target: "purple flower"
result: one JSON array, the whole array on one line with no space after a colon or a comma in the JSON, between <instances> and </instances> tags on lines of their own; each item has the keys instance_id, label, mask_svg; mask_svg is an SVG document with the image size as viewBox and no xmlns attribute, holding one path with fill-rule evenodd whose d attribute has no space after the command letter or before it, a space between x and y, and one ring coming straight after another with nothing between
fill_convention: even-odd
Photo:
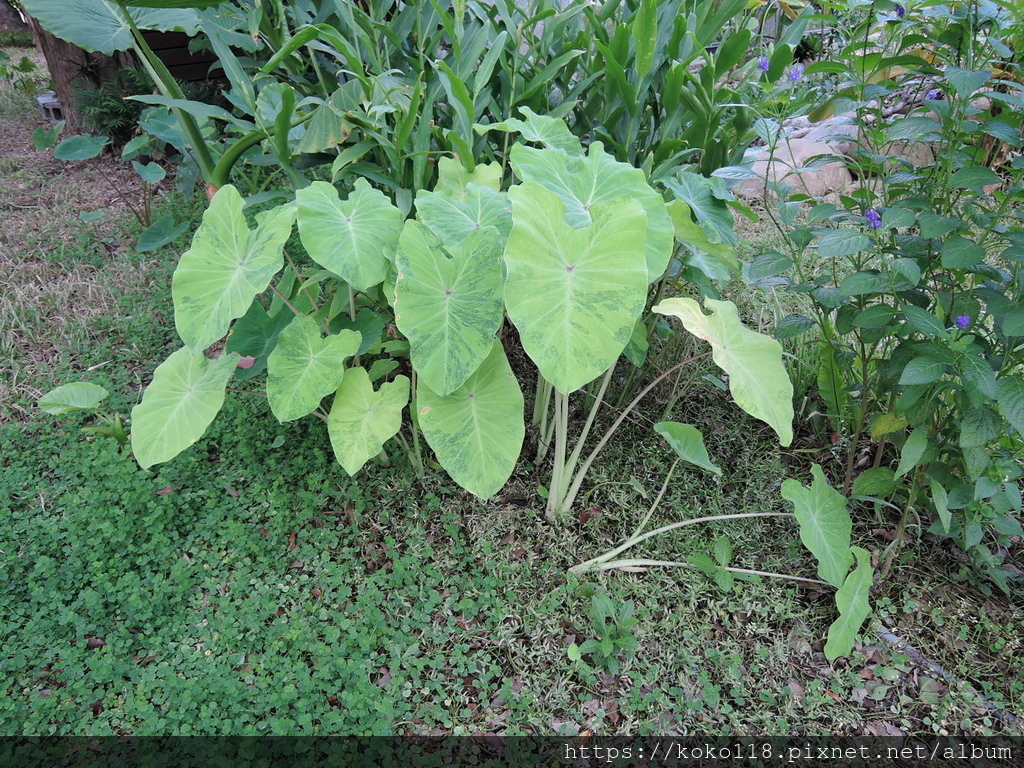
<instances>
[{"instance_id":1,"label":"purple flower","mask_svg":"<svg viewBox=\"0 0 1024 768\"><path fill-rule=\"evenodd\" d=\"M865 216L871 229L880 229L882 226L882 219L879 213L873 209L866 210Z\"/></svg>"},{"instance_id":2,"label":"purple flower","mask_svg":"<svg viewBox=\"0 0 1024 768\"><path fill-rule=\"evenodd\" d=\"M906 11L905 7L899 3L894 3L894 11L897 17L901 19L905 17Z\"/></svg>"},{"instance_id":3,"label":"purple flower","mask_svg":"<svg viewBox=\"0 0 1024 768\"><path fill-rule=\"evenodd\" d=\"M926 99L933 100L937 100L941 97L941 92L937 89L930 89L926 94Z\"/></svg>"},{"instance_id":4,"label":"purple flower","mask_svg":"<svg viewBox=\"0 0 1024 768\"><path fill-rule=\"evenodd\" d=\"M798 63L793 66L790 71L789 78L790 82L796 82L800 80L803 75L805 68L803 64Z\"/></svg>"},{"instance_id":5,"label":"purple flower","mask_svg":"<svg viewBox=\"0 0 1024 768\"><path fill-rule=\"evenodd\" d=\"M954 320L955 325L962 330L967 328L971 321L971 316L957 316Z\"/></svg>"},{"instance_id":6,"label":"purple flower","mask_svg":"<svg viewBox=\"0 0 1024 768\"><path fill-rule=\"evenodd\" d=\"M758 60L758 69L763 72L767 72L770 67L770 62L768 56L761 56Z\"/></svg>"}]
</instances>

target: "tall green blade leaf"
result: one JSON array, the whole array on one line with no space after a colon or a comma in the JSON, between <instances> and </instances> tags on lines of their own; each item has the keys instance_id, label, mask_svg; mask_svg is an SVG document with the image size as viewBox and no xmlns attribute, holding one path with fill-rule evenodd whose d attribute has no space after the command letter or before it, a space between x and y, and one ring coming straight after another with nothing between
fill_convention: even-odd
<instances>
[{"instance_id":1,"label":"tall green blade leaf","mask_svg":"<svg viewBox=\"0 0 1024 768\"><path fill-rule=\"evenodd\" d=\"M379 454L385 443L401 429L403 409L409 400L410 387L408 377L398 376L391 382L383 384L378 391L374 391L366 369L356 367L347 371L337 391L328 422L328 432L337 459L349 475L355 475L368 460Z\"/></svg>"},{"instance_id":2,"label":"tall green blade leaf","mask_svg":"<svg viewBox=\"0 0 1024 768\"><path fill-rule=\"evenodd\" d=\"M647 226L643 210L632 200L598 203L590 209L591 225L578 230L566 223L564 207L559 197L539 184L528 182L510 190L514 223L505 251L507 271L505 298L508 314L519 330L524 348L549 382L562 392L571 393L610 368L629 342L637 316L643 311L647 292L647 271L643 258Z\"/></svg>"},{"instance_id":3,"label":"tall green blade leaf","mask_svg":"<svg viewBox=\"0 0 1024 768\"><path fill-rule=\"evenodd\" d=\"M643 257L646 261L649 283L658 280L664 272L671 256L674 240L674 228L662 197L648 185L643 172L606 154L600 141L590 145L587 157L571 157L563 152L535 149L517 143L510 152L512 165L517 176L527 182L535 182L554 192L564 204L566 221L573 229L589 226L593 206L622 198L628 198L640 204L647 216L646 243Z\"/></svg>"},{"instance_id":4,"label":"tall green blade leaf","mask_svg":"<svg viewBox=\"0 0 1024 768\"><path fill-rule=\"evenodd\" d=\"M636 47L636 60L635 67L637 75L642 79L650 72L657 43L658 19L658 0L642 0L632 20L631 29Z\"/></svg>"},{"instance_id":5,"label":"tall green blade leaf","mask_svg":"<svg viewBox=\"0 0 1024 768\"><path fill-rule=\"evenodd\" d=\"M493 226L474 230L466 239L444 251L438 238L418 221L408 220L401 234L396 262L398 273L395 290L395 317L398 328L409 338L412 360L421 379L431 389L444 397L461 386L491 353L494 337L504 318L504 309L502 300L501 239Z\"/></svg>"},{"instance_id":6,"label":"tall green blade leaf","mask_svg":"<svg viewBox=\"0 0 1024 768\"><path fill-rule=\"evenodd\" d=\"M723 475L721 469L710 460L702 434L695 426L668 421L664 421L654 424L654 430L663 437L675 453L685 461L705 469L719 476Z\"/></svg>"},{"instance_id":7,"label":"tall green blade leaf","mask_svg":"<svg viewBox=\"0 0 1024 768\"><path fill-rule=\"evenodd\" d=\"M710 316L705 315L696 301L686 298L665 299L653 311L679 318L690 333L712 344L714 362L729 375L729 386L735 402L749 414L769 424L776 432L782 445L789 446L793 439L792 423L794 418L792 384L782 362L782 346L776 340L747 328L740 322L736 306L732 302L706 299L705 303L714 313Z\"/></svg>"},{"instance_id":8,"label":"tall green blade leaf","mask_svg":"<svg viewBox=\"0 0 1024 768\"><path fill-rule=\"evenodd\" d=\"M781 495L794 505L795 515L800 527L800 538L807 548L819 561L818 573L821 578L837 588L843 585L850 567L854 560L850 550L850 538L852 523L846 505L846 499L829 485L819 465L815 464L812 468L813 481L809 487L802 486L796 479L788 479L782 483Z\"/></svg>"},{"instance_id":9,"label":"tall green blade leaf","mask_svg":"<svg viewBox=\"0 0 1024 768\"><path fill-rule=\"evenodd\" d=\"M373 189L365 179L358 178L352 192L344 202L340 200L337 190L328 182L316 181L307 187L297 190L298 224L301 241L312 259L325 268L339 275L357 290L364 291L382 282L385 278L389 260L397 245L403 222L402 214L381 191Z\"/></svg>"},{"instance_id":10,"label":"tall green blade leaf","mask_svg":"<svg viewBox=\"0 0 1024 768\"><path fill-rule=\"evenodd\" d=\"M182 348L175 352L156 369L152 382L146 389L141 402L133 408L131 416L131 430L132 448L138 462L143 469L169 460L199 440L222 406L225 398L225 389L239 358L237 354L225 354L214 360L207 359L202 353L188 348Z\"/></svg>"},{"instance_id":11,"label":"tall green blade leaf","mask_svg":"<svg viewBox=\"0 0 1024 768\"><path fill-rule=\"evenodd\" d=\"M852 551L856 555L857 567L845 580L836 593L835 598L840 617L830 626L824 652L827 660L833 660L841 656L847 656L852 652L855 635L870 614L869 594L872 583L872 570L870 562L870 553L859 547L853 547Z\"/></svg>"},{"instance_id":12,"label":"tall green blade leaf","mask_svg":"<svg viewBox=\"0 0 1024 768\"><path fill-rule=\"evenodd\" d=\"M518 461L524 437L524 398L508 362L500 341L495 339L489 356L461 387L447 396L440 396L424 385L422 376L417 387L418 422L425 438L446 471L459 485L482 498L489 498L505 484Z\"/></svg>"},{"instance_id":13,"label":"tall green blade leaf","mask_svg":"<svg viewBox=\"0 0 1024 768\"><path fill-rule=\"evenodd\" d=\"M267 394L272 411L280 422L290 421L309 414L316 409L322 398L335 391L343 380L345 360L356 354L362 342L362 335L356 331L346 330L326 338L321 337L320 327L311 315L303 315L295 318L279 335L277 345L268 357Z\"/></svg>"},{"instance_id":14,"label":"tall green blade leaf","mask_svg":"<svg viewBox=\"0 0 1024 768\"><path fill-rule=\"evenodd\" d=\"M283 266L282 248L291 231L295 213L293 205L280 206L257 216L257 227L251 231L242 212L242 197L232 185L220 189L211 202L194 237L191 248L181 258L172 280L176 327L182 340L192 349L203 350L226 335L232 320L242 316L249 308L255 296L266 290L272 278Z\"/></svg>"}]
</instances>

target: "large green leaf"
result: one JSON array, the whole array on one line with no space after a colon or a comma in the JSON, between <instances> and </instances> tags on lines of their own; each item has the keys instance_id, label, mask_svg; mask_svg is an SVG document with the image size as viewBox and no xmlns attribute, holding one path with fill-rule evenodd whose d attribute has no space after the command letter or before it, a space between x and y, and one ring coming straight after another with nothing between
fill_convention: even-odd
<instances>
[{"instance_id":1,"label":"large green leaf","mask_svg":"<svg viewBox=\"0 0 1024 768\"><path fill-rule=\"evenodd\" d=\"M524 348L550 383L567 394L583 386L613 365L629 341L636 320L644 308L647 291L647 271L643 258L647 228L644 212L634 200L596 203L590 210L591 226L579 230L567 224L563 205L558 196L541 185L529 182L509 190L513 208L513 228L504 253L507 270L505 297L508 314L518 328Z\"/></svg>"},{"instance_id":2,"label":"large green leaf","mask_svg":"<svg viewBox=\"0 0 1024 768\"><path fill-rule=\"evenodd\" d=\"M496 227L501 236L502 243L507 240L512 224L509 199L506 194L475 184L468 184L461 200L449 194L440 194L423 190L416 194L417 219L438 234L445 243L450 245L463 241L471 232L490 225Z\"/></svg>"},{"instance_id":3,"label":"large green leaf","mask_svg":"<svg viewBox=\"0 0 1024 768\"><path fill-rule=\"evenodd\" d=\"M375 392L365 369L357 367L347 371L337 391L328 422L328 432L337 459L349 475L355 475L368 460L379 454L385 443L400 430L402 423L402 412L409 399L410 387L408 377L398 376L391 382L384 384Z\"/></svg>"},{"instance_id":4,"label":"large green leaf","mask_svg":"<svg viewBox=\"0 0 1024 768\"><path fill-rule=\"evenodd\" d=\"M496 130L510 132L518 132L524 140L541 144L546 147L556 149L573 156L583 156L583 150L580 140L568 128L563 120L547 115L538 115L527 107L521 107L520 112L526 120L509 118L504 121L485 126L479 125L475 126L477 132Z\"/></svg>"},{"instance_id":5,"label":"large green leaf","mask_svg":"<svg viewBox=\"0 0 1024 768\"><path fill-rule=\"evenodd\" d=\"M824 653L828 660L833 660L841 656L847 656L852 652L855 635L870 614L869 594L872 583L872 570L870 562L870 553L859 547L853 547L852 552L856 555L857 567L845 580L836 593L835 600L840 616L830 627Z\"/></svg>"},{"instance_id":6,"label":"large green leaf","mask_svg":"<svg viewBox=\"0 0 1024 768\"><path fill-rule=\"evenodd\" d=\"M782 346L775 339L748 329L740 322L736 306L731 302L706 299L705 303L714 313L710 316L705 315L696 301L686 298L673 298L662 301L652 311L677 317L690 333L712 344L714 362L729 375L729 386L735 402L749 414L768 423L776 432L783 446L788 446L792 442L793 390L791 381L782 362Z\"/></svg>"},{"instance_id":7,"label":"large green leaf","mask_svg":"<svg viewBox=\"0 0 1024 768\"><path fill-rule=\"evenodd\" d=\"M156 369L152 382L146 389L141 402L133 408L131 416L131 431L132 449L140 465L144 468L169 460L199 440L222 406L225 398L225 389L240 357L235 353L225 354L214 360L207 359L202 353L186 347L175 352Z\"/></svg>"},{"instance_id":8,"label":"large green leaf","mask_svg":"<svg viewBox=\"0 0 1024 768\"><path fill-rule=\"evenodd\" d=\"M494 337L504 318L502 295L501 240L496 229L489 227L473 230L469 237L445 251L437 237L421 223L409 219L401 233L396 263L398 274L395 290L395 317L398 327L409 340L412 360L421 379L429 388L443 396L457 390L491 353Z\"/></svg>"},{"instance_id":9,"label":"large green leaf","mask_svg":"<svg viewBox=\"0 0 1024 768\"><path fill-rule=\"evenodd\" d=\"M448 194L459 200L465 199L466 193L470 184L486 187L495 191L500 191L501 187L502 167L497 163L477 163L472 171L468 171L459 159L443 157L438 159L437 169L438 177L434 192Z\"/></svg>"},{"instance_id":10,"label":"large green leaf","mask_svg":"<svg viewBox=\"0 0 1024 768\"><path fill-rule=\"evenodd\" d=\"M256 228L251 231L242 212L243 200L235 188L229 184L217 192L205 213L189 250L182 255L172 281L176 328L182 340L193 349L201 351L226 335L231 321L245 314L255 297L267 289L272 278L283 266L282 249L292 229L295 211L291 204L272 209L258 216Z\"/></svg>"},{"instance_id":11,"label":"large green leaf","mask_svg":"<svg viewBox=\"0 0 1024 768\"><path fill-rule=\"evenodd\" d=\"M446 471L459 485L482 498L489 498L505 484L518 461L524 436L524 399L499 340L494 340L490 354L473 375L458 389L444 398L427 388L421 376L417 388L418 422L425 438Z\"/></svg>"},{"instance_id":12,"label":"large green leaf","mask_svg":"<svg viewBox=\"0 0 1024 768\"><path fill-rule=\"evenodd\" d=\"M86 50L111 55L117 51L126 50L134 44L130 27L115 3L104 0L75 0L71 4L66 0L22 0L23 9L52 34ZM194 10L183 9L135 8L130 11L135 24L140 28L166 31L180 31L193 36L196 32L198 19Z\"/></svg>"},{"instance_id":13,"label":"large green leaf","mask_svg":"<svg viewBox=\"0 0 1024 768\"><path fill-rule=\"evenodd\" d=\"M717 475L722 476L722 470L710 460L704 441L702 433L695 427L691 425L668 421L664 421L654 424L654 430L663 437L676 454L685 461L710 471Z\"/></svg>"},{"instance_id":14,"label":"large green leaf","mask_svg":"<svg viewBox=\"0 0 1024 768\"><path fill-rule=\"evenodd\" d=\"M690 207L683 201L678 199L673 201L666 206L673 224L675 238L697 252L702 252L713 258L719 265L725 269L725 279L740 272L740 262L736 254L736 249L728 243L718 243L711 241L702 226L692 218Z\"/></svg>"},{"instance_id":15,"label":"large green leaf","mask_svg":"<svg viewBox=\"0 0 1024 768\"><path fill-rule=\"evenodd\" d=\"M1004 376L997 380L997 405L1001 414L1016 430L1019 436L1024 437L1024 377L1018 376Z\"/></svg>"},{"instance_id":16,"label":"large green leaf","mask_svg":"<svg viewBox=\"0 0 1024 768\"><path fill-rule=\"evenodd\" d=\"M819 465L815 464L812 468L813 481L809 487L802 486L796 479L788 479L782 483L781 495L794 505L795 515L800 527L800 537L805 546L819 561L818 573L821 578L837 588L843 585L850 567L854 560L850 550L850 538L852 524L844 496L829 485Z\"/></svg>"},{"instance_id":17,"label":"large green leaf","mask_svg":"<svg viewBox=\"0 0 1024 768\"><path fill-rule=\"evenodd\" d=\"M626 197L641 205L647 217L645 250L641 252L646 262L649 283L659 280L667 266L674 246L674 228L662 197L648 185L643 172L606 154L600 141L590 145L587 157L572 157L558 150L532 148L519 144L514 146L510 154L512 165L518 177L527 182L535 182L554 192L564 205L566 222L574 229L590 225L594 206Z\"/></svg>"},{"instance_id":18,"label":"large green leaf","mask_svg":"<svg viewBox=\"0 0 1024 768\"><path fill-rule=\"evenodd\" d=\"M357 353L362 341L361 334L350 329L322 339L320 325L309 315L297 316L280 334L277 344L268 359L267 394L272 411L280 422L290 421L306 415L315 410L323 397L335 391L343 380L345 360Z\"/></svg>"},{"instance_id":19,"label":"large green leaf","mask_svg":"<svg viewBox=\"0 0 1024 768\"><path fill-rule=\"evenodd\" d=\"M364 291L385 280L389 260L396 248L404 217L382 192L373 189L365 179L359 177L346 201L341 201L335 187L327 182L317 181L296 192L299 233L307 252L317 263L340 276L357 290Z\"/></svg>"},{"instance_id":20,"label":"large green leaf","mask_svg":"<svg viewBox=\"0 0 1024 768\"><path fill-rule=\"evenodd\" d=\"M87 382L75 382L57 387L39 398L37 405L41 410L53 415L60 415L79 410L93 410L109 393L104 387Z\"/></svg>"}]
</instances>

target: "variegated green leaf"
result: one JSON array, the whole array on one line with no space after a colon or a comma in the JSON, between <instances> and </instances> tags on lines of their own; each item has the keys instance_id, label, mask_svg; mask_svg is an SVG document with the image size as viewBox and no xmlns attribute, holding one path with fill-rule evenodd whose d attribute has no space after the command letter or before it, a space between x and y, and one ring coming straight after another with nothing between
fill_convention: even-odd
<instances>
[{"instance_id":1,"label":"variegated green leaf","mask_svg":"<svg viewBox=\"0 0 1024 768\"><path fill-rule=\"evenodd\" d=\"M507 194L474 184L468 184L462 200L448 194L440 194L423 190L417 193L416 200L417 219L439 235L448 246L459 243L475 230L488 226L496 227L501 236L502 243L507 240L512 224L510 204Z\"/></svg>"},{"instance_id":2,"label":"variegated green leaf","mask_svg":"<svg viewBox=\"0 0 1024 768\"><path fill-rule=\"evenodd\" d=\"M491 352L485 361L461 387L447 396L440 396L427 387L421 376L417 388L418 422L423 434L442 466L459 485L482 498L488 498L498 491L509 478L519 457L524 437L524 399L499 340L494 340Z\"/></svg>"},{"instance_id":3,"label":"variegated green leaf","mask_svg":"<svg viewBox=\"0 0 1024 768\"><path fill-rule=\"evenodd\" d=\"M383 384L378 391L374 390L365 369L356 367L347 371L337 391L328 420L328 431L334 452L339 462L349 475L355 475L368 460L379 454L385 443L401 429L403 409L409 401L410 387L408 377L398 376L391 382Z\"/></svg>"},{"instance_id":4,"label":"variegated green leaf","mask_svg":"<svg viewBox=\"0 0 1024 768\"><path fill-rule=\"evenodd\" d=\"M490 354L495 334L503 320L501 255L502 245L497 231L492 227L473 230L465 240L444 250L438 237L416 220L408 220L401 234L396 262L398 273L395 290L395 319L399 329L409 338L412 360L421 379L428 387L443 396L459 388Z\"/></svg>"},{"instance_id":5,"label":"variegated green leaf","mask_svg":"<svg viewBox=\"0 0 1024 768\"><path fill-rule=\"evenodd\" d=\"M177 330L184 343L196 350L205 349L226 335L232 321L246 313L255 297L267 289L272 278L283 267L282 249L291 231L295 213L293 205L280 206L257 216L257 227L251 231L242 212L242 196L229 184L218 191L204 214L189 250L182 255L171 282Z\"/></svg>"},{"instance_id":6,"label":"variegated green leaf","mask_svg":"<svg viewBox=\"0 0 1024 768\"><path fill-rule=\"evenodd\" d=\"M621 198L628 198L640 204L647 215L645 249L643 253L650 283L658 280L665 271L673 250L674 228L662 196L648 185L643 171L616 160L604 152L601 142L593 142L586 157L571 157L563 152L537 149L518 144L510 152L513 167L517 176L527 182L535 182L554 192L564 205L566 222L574 229L589 226L594 206Z\"/></svg>"},{"instance_id":7,"label":"variegated green leaf","mask_svg":"<svg viewBox=\"0 0 1024 768\"><path fill-rule=\"evenodd\" d=\"M562 392L571 393L611 367L629 342L637 316L643 311L647 292L647 273L643 258L646 230L646 216L638 204L630 200L597 203L590 209L591 224L579 230L568 225L560 198L540 184L529 182L511 189L514 225L505 250L506 273L505 298L508 314L518 328L524 348L549 382Z\"/></svg>"},{"instance_id":8,"label":"variegated green leaf","mask_svg":"<svg viewBox=\"0 0 1024 768\"><path fill-rule=\"evenodd\" d=\"M776 432L782 445L789 446L793 439L792 423L794 418L792 383L782 361L782 346L775 339L748 329L740 322L736 306L732 302L706 299L705 303L713 312L712 316L705 315L696 301L686 298L671 298L654 307L654 312L677 317L690 333L711 343L715 363L729 374L729 386L735 402L749 414L769 424Z\"/></svg>"},{"instance_id":9,"label":"variegated green leaf","mask_svg":"<svg viewBox=\"0 0 1024 768\"><path fill-rule=\"evenodd\" d=\"M390 257L394 254L404 217L382 192L373 189L365 179L359 178L345 201L341 201L335 186L319 180L296 192L299 231L302 242L311 258L325 268L340 276L356 290L364 291L384 281Z\"/></svg>"},{"instance_id":10,"label":"variegated green leaf","mask_svg":"<svg viewBox=\"0 0 1024 768\"><path fill-rule=\"evenodd\" d=\"M816 464L812 466L813 481L809 487L802 486L796 479L788 479L782 483L781 495L794 505L795 516L800 526L800 539L819 562L818 573L821 578L837 588L843 585L854 558L850 551L851 519L846 506L846 498L829 485L820 466Z\"/></svg>"},{"instance_id":11,"label":"variegated green leaf","mask_svg":"<svg viewBox=\"0 0 1024 768\"><path fill-rule=\"evenodd\" d=\"M323 398L337 389L345 375L344 361L357 353L362 341L361 333L348 329L326 338L321 338L321 328L310 315L297 316L280 334L276 346L268 358L267 394L272 411L280 423L300 418L315 410Z\"/></svg>"},{"instance_id":12,"label":"variegated green leaf","mask_svg":"<svg viewBox=\"0 0 1024 768\"><path fill-rule=\"evenodd\" d=\"M207 359L202 353L184 347L175 352L156 369L152 382L146 389L141 402L133 408L131 416L131 431L132 449L140 465L144 468L169 460L198 441L223 405L227 382L231 377L239 358L237 354L226 354L215 360Z\"/></svg>"},{"instance_id":13,"label":"variegated green leaf","mask_svg":"<svg viewBox=\"0 0 1024 768\"><path fill-rule=\"evenodd\" d=\"M859 547L853 547L852 552L856 555L857 567L845 580L836 593L835 600L840 616L829 628L827 641L824 650L827 660L833 660L841 656L848 656L852 651L856 634L870 614L869 594L872 583L872 570L870 562L870 553Z\"/></svg>"}]
</instances>

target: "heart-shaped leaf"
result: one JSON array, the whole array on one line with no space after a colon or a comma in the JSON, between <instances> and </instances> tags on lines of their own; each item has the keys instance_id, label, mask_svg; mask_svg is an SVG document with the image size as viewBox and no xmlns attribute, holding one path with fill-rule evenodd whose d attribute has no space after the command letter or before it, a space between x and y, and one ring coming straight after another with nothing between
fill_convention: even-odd
<instances>
[{"instance_id":1,"label":"heart-shaped leaf","mask_svg":"<svg viewBox=\"0 0 1024 768\"><path fill-rule=\"evenodd\" d=\"M793 439L792 423L794 418L792 383L782 361L782 346L776 340L747 328L740 322L736 306L732 302L706 299L704 304L714 311L711 316L705 315L696 301L686 298L673 298L662 301L653 311L679 318L689 332L711 344L715 363L729 374L729 387L735 402L749 414L769 424L776 432L782 445L789 446Z\"/></svg>"},{"instance_id":2,"label":"heart-shaped leaf","mask_svg":"<svg viewBox=\"0 0 1024 768\"><path fill-rule=\"evenodd\" d=\"M835 600L840 616L829 628L827 641L824 649L825 657L829 660L848 655L852 652L855 635L870 614L869 594L872 583L872 570L870 562L870 553L859 547L852 547L852 553L856 555L857 567L845 580L836 593Z\"/></svg>"},{"instance_id":3,"label":"heart-shaped leaf","mask_svg":"<svg viewBox=\"0 0 1024 768\"><path fill-rule=\"evenodd\" d=\"M637 317L643 311L647 292L647 270L643 258L647 228L644 210L633 200L596 203L589 211L590 225L579 230L566 223L565 209L559 197L539 184L528 182L510 189L514 224L505 251L507 271L505 298L508 314L519 330L524 348L549 382L561 391L570 394L612 366L630 340Z\"/></svg>"},{"instance_id":4,"label":"heart-shaped leaf","mask_svg":"<svg viewBox=\"0 0 1024 768\"><path fill-rule=\"evenodd\" d=\"M460 242L476 230L489 225L497 228L501 235L502 244L507 240L512 224L509 199L506 194L474 184L469 184L461 201L451 195L420 191L416 197L417 218L439 236L445 244L452 245Z\"/></svg>"},{"instance_id":5,"label":"heart-shaped leaf","mask_svg":"<svg viewBox=\"0 0 1024 768\"><path fill-rule=\"evenodd\" d=\"M23 0L22 7L48 31L58 37L88 51L111 55L116 51L126 50L134 44L131 28L116 3L105 0L76 0L71 7L66 0ZM141 29L151 29L167 31L181 31L193 36L196 32L198 20L195 11L188 9L139 8L131 11L132 20Z\"/></svg>"},{"instance_id":6,"label":"heart-shaped leaf","mask_svg":"<svg viewBox=\"0 0 1024 768\"><path fill-rule=\"evenodd\" d=\"M356 290L364 291L384 281L390 259L394 253L403 224L403 216L381 191L373 189L365 179L359 178L345 201L341 201L335 187L327 182L317 181L296 192L299 233L306 251L318 264L340 276Z\"/></svg>"},{"instance_id":7,"label":"heart-shaped leaf","mask_svg":"<svg viewBox=\"0 0 1024 768\"><path fill-rule=\"evenodd\" d=\"M509 478L519 457L524 437L524 399L499 340L493 340L491 354L477 370L459 389L444 397L432 392L420 378L417 388L418 422L424 436L443 467L458 484L481 498L488 498L498 491Z\"/></svg>"},{"instance_id":8,"label":"heart-shaped leaf","mask_svg":"<svg viewBox=\"0 0 1024 768\"><path fill-rule=\"evenodd\" d=\"M233 186L227 185L218 191L211 202L194 237L191 248L182 255L172 281L176 328L182 340L193 349L203 350L226 335L232 320L241 317L249 308L255 296L266 290L272 278L283 266L282 249L292 229L295 212L293 205L280 206L257 216L257 227L251 231L242 212L243 199Z\"/></svg>"},{"instance_id":9,"label":"heart-shaped leaf","mask_svg":"<svg viewBox=\"0 0 1024 768\"><path fill-rule=\"evenodd\" d=\"M310 315L302 315L295 318L279 335L277 344L268 359L267 395L274 415L281 423L297 419L314 411L323 398L338 388L345 374L344 362L357 353L362 341L361 333L351 330L344 330L327 338L321 338L320 327Z\"/></svg>"},{"instance_id":10,"label":"heart-shaped leaf","mask_svg":"<svg viewBox=\"0 0 1024 768\"><path fill-rule=\"evenodd\" d=\"M408 377L398 376L391 382L383 384L378 391L374 390L365 369L357 367L347 371L337 391L328 422L328 433L337 459L349 475L355 475L370 458L378 455L386 442L400 430L402 423L402 412L409 400L410 386Z\"/></svg>"},{"instance_id":11,"label":"heart-shaped leaf","mask_svg":"<svg viewBox=\"0 0 1024 768\"><path fill-rule=\"evenodd\" d=\"M654 430L663 437L675 453L685 461L710 471L717 475L722 476L722 470L710 460L702 434L695 426L668 421L663 421L654 425Z\"/></svg>"},{"instance_id":12,"label":"heart-shaped leaf","mask_svg":"<svg viewBox=\"0 0 1024 768\"><path fill-rule=\"evenodd\" d=\"M223 405L226 386L234 371L239 358L238 354L225 354L214 360L207 359L202 353L187 347L175 352L156 369L152 382L146 389L141 402L133 408L131 416L131 430L132 448L138 462L144 468L169 460L198 441Z\"/></svg>"},{"instance_id":13,"label":"heart-shaped leaf","mask_svg":"<svg viewBox=\"0 0 1024 768\"><path fill-rule=\"evenodd\" d=\"M104 387L86 382L76 382L57 387L39 398L37 405L40 409L52 415L60 415L74 411L94 409L109 393Z\"/></svg>"},{"instance_id":14,"label":"heart-shaped leaf","mask_svg":"<svg viewBox=\"0 0 1024 768\"><path fill-rule=\"evenodd\" d=\"M409 338L412 359L421 380L432 390L444 397L460 387L490 354L495 334L504 319L504 309L502 300L501 241L496 229L489 227L475 230L464 240L445 251L436 235L417 221L408 220L401 234L396 262L398 273L395 290L395 319L399 329Z\"/></svg>"},{"instance_id":15,"label":"heart-shaped leaf","mask_svg":"<svg viewBox=\"0 0 1024 768\"><path fill-rule=\"evenodd\" d=\"M809 487L802 486L796 479L788 479L782 483L781 495L793 504L796 518L800 526L800 537L805 546L819 561L818 573L821 578L837 588L843 585L854 559L850 549L850 538L852 523L846 505L846 498L829 485L820 466L815 464L812 468L813 481Z\"/></svg>"},{"instance_id":16,"label":"heart-shaped leaf","mask_svg":"<svg viewBox=\"0 0 1024 768\"><path fill-rule=\"evenodd\" d=\"M661 195L648 185L643 171L618 161L604 152L601 142L593 142L586 157L572 157L556 150L542 150L516 144L509 155L516 175L526 182L535 182L554 192L563 203L565 220L571 227L577 229L589 226L594 206L627 197L639 204L646 214L646 235L643 256L647 267L649 283L658 280L665 271L672 253L674 241L674 228Z\"/></svg>"}]
</instances>

